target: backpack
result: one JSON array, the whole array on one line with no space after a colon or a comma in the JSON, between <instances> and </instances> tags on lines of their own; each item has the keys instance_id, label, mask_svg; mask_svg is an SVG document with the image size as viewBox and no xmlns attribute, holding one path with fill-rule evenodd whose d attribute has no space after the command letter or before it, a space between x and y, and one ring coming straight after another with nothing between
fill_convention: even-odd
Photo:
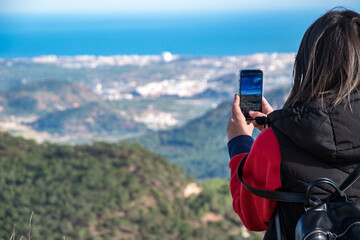
<instances>
[{"instance_id":1,"label":"backpack","mask_svg":"<svg viewBox=\"0 0 360 240\"><path fill-rule=\"evenodd\" d=\"M286 202L304 203L305 212L300 218L297 223L295 231L295 240L360 240L360 205L355 203L350 202L344 192L349 187L360 178L360 165L351 173L339 187L331 179L325 178L316 179L309 184L305 194L280 191L270 191L258 189L245 184L242 179L242 173L247 157L246 155L239 165L237 172L238 179L249 192L263 198L279 201ZM334 192L330 196L323 200L321 200L310 194L313 187L320 184L328 184L334 188ZM282 240L284 239L281 233L280 221L278 211L275 214L275 223L277 236L277 240Z\"/></svg>"}]
</instances>

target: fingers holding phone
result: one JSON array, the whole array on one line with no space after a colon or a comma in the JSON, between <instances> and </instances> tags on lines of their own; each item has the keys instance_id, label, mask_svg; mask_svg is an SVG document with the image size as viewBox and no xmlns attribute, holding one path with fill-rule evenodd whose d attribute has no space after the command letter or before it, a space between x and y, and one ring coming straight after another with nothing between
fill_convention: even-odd
<instances>
[{"instance_id":1,"label":"fingers holding phone","mask_svg":"<svg viewBox=\"0 0 360 240\"><path fill-rule=\"evenodd\" d=\"M258 128L260 131L264 129L264 125L260 125L256 123L253 119L257 117L265 117L274 110L271 106L263 96L263 72L260 70L239 70L239 95L235 95L230 118L227 127L228 139L230 140L235 137L239 135L247 135L251 136L253 131L254 127Z\"/></svg>"},{"instance_id":2,"label":"fingers holding phone","mask_svg":"<svg viewBox=\"0 0 360 240\"><path fill-rule=\"evenodd\" d=\"M231 114L230 118L227 125L227 131L228 139L229 141L235 137L241 135L247 135L251 136L254 128L254 124L246 120L245 116L244 116L240 107L240 99L239 95L236 94L234 97L234 103L232 107Z\"/></svg>"},{"instance_id":3,"label":"fingers holding phone","mask_svg":"<svg viewBox=\"0 0 360 240\"><path fill-rule=\"evenodd\" d=\"M270 104L267 101L263 96L262 101L262 112L254 111L249 111L249 114L251 118L255 119L257 117L265 117L269 114L274 111ZM261 124L262 125L257 124L256 121L253 121L254 126L261 131L266 128L265 126Z\"/></svg>"}]
</instances>

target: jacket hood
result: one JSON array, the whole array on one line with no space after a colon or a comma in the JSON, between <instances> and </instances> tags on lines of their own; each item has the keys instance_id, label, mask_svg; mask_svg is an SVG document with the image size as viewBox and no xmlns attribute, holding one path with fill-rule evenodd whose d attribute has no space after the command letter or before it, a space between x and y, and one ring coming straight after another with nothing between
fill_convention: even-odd
<instances>
[{"instance_id":1,"label":"jacket hood","mask_svg":"<svg viewBox=\"0 0 360 240\"><path fill-rule=\"evenodd\" d=\"M344 104L340 104L334 107L325 102L322 106L319 101L315 101L300 105L296 107L277 110L268 115L269 121L272 127L274 127L289 138L295 144L299 147L313 154L326 161L341 163L360 161L360 93L353 93L350 98L351 109L349 106L344 107Z\"/></svg>"}]
</instances>

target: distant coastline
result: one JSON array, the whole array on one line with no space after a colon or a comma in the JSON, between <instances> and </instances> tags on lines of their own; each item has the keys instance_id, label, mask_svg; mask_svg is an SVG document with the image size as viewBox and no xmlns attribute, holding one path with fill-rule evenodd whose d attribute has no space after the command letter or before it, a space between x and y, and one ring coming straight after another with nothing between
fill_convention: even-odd
<instances>
[{"instance_id":1,"label":"distant coastline","mask_svg":"<svg viewBox=\"0 0 360 240\"><path fill-rule=\"evenodd\" d=\"M93 55L89 54L79 55L56 55L52 54L46 55L42 55L31 57L0 57L0 68L2 63L9 67L13 64L44 64L55 65L61 68L75 69L80 68L90 68L90 69L107 66L115 67L130 66L138 66L140 67L153 64L164 64L179 60L180 61L194 60L195 65L212 65L215 67L220 67L227 62L231 62L235 64L239 64L244 67L245 67L249 64L259 63L258 67L262 66L261 63L270 66L272 60L276 60L278 62L287 61L294 58L296 54L295 52L291 52L281 53L277 52L267 53L259 53L239 55L208 56L204 55L185 55L173 54L169 51L165 51L160 54L138 55L140 54L104 55Z\"/></svg>"}]
</instances>

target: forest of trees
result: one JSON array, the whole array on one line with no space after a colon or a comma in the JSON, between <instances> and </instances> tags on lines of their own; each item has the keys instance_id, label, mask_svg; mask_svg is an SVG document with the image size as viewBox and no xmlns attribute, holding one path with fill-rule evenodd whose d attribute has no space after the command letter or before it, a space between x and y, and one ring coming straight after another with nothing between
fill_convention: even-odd
<instances>
[{"instance_id":1,"label":"forest of trees","mask_svg":"<svg viewBox=\"0 0 360 240\"><path fill-rule=\"evenodd\" d=\"M15 227L16 239L28 235L30 214L33 213L30 230L32 239L100 239L243 239L244 229L238 217L232 210L232 203L227 180L213 179L198 183L202 189L201 193L185 198L183 192L188 183L196 182L195 176L186 176L182 169L170 163L164 158L140 145L123 142L116 144L97 142L88 145L62 146L48 143L40 144L18 137L13 137L6 133L0 133L0 224L0 239L9 239ZM261 239L261 234L250 233L250 239ZM210 213L218 218L207 220L203 217Z\"/></svg>"}]
</instances>

